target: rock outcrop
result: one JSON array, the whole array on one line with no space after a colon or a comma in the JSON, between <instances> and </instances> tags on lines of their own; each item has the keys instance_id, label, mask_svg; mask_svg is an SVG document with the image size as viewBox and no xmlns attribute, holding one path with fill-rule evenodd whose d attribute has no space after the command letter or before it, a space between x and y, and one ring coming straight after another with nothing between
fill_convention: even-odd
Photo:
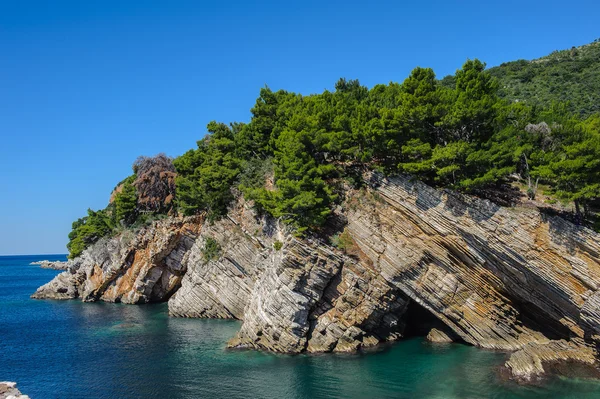
<instances>
[{"instance_id":1,"label":"rock outcrop","mask_svg":"<svg viewBox=\"0 0 600 399\"><path fill-rule=\"evenodd\" d=\"M17 384L14 382L0 382L0 399L30 399L28 395L23 395L17 388Z\"/></svg>"},{"instance_id":2,"label":"rock outcrop","mask_svg":"<svg viewBox=\"0 0 600 399\"><path fill-rule=\"evenodd\" d=\"M169 312L171 316L182 317L224 318L243 319L246 306L257 281L262 273L273 246L275 232L272 224L263 219L257 219L249 207L239 204L236 208L230 212L229 216L213 224L208 223L200 228L201 233L190 250L186 260L187 272L182 281L181 287L169 301ZM203 252L208 240L214 240L219 248L218 254L208 260Z\"/></svg>"},{"instance_id":3,"label":"rock outcrop","mask_svg":"<svg viewBox=\"0 0 600 399\"><path fill-rule=\"evenodd\" d=\"M30 265L38 265L42 268L46 269L61 270L66 270L72 265L72 261L55 261L43 260L41 261L31 262Z\"/></svg>"},{"instance_id":4,"label":"rock outcrop","mask_svg":"<svg viewBox=\"0 0 600 399\"><path fill-rule=\"evenodd\" d=\"M438 190L406 177L387 178L374 174L367 176L364 190L347 190L345 203L335 211L335 218L345 226L344 234L351 243L342 251L316 239L297 239L274 220L256 215L249 204L240 199L225 219L207 224L202 217L159 221L129 237L125 234L99 242L74 261L72 266L34 294L35 298L99 300L133 303L169 300L169 313L178 317L236 318L243 321L240 331L229 346L285 352L347 352L401 338L415 320L408 309L417 306L442 323L428 329L431 341L463 341L483 348L516 351L505 367L522 381L544 372L543 363L571 358L586 364L593 364L600 341L600 236L592 231L533 209L503 208L491 202L445 190Z\"/></svg>"},{"instance_id":5,"label":"rock outcrop","mask_svg":"<svg viewBox=\"0 0 600 399\"><path fill-rule=\"evenodd\" d=\"M187 259L187 272L178 291L169 301L169 311L172 316L191 317L233 318L244 320L240 332L228 345L232 347L259 349L295 353L307 350L311 352L348 351L377 344L381 341L400 338L404 325L401 318L408 299L367 268L320 242L295 238L281 225L267 218L257 218L250 206L242 201L223 220L204 226ZM213 259L206 259L202 251L208 240L216 240L221 253Z\"/></svg>"},{"instance_id":6,"label":"rock outcrop","mask_svg":"<svg viewBox=\"0 0 600 399\"><path fill-rule=\"evenodd\" d=\"M564 340L552 341L546 344L529 344L512 354L504 366L510 371L510 375L518 381L527 383L538 379L544 375L546 371L544 367L559 362L571 362L589 366L594 366L597 360L597 353L595 349L576 339L570 342Z\"/></svg>"},{"instance_id":7,"label":"rock outcrop","mask_svg":"<svg viewBox=\"0 0 600 399\"><path fill-rule=\"evenodd\" d=\"M126 232L115 237L101 240L87 250L64 272L55 277L52 281L38 289L31 297L37 299L68 299L79 298L88 302L101 300L108 302L120 302L132 304L162 301L167 300L177 290L186 271L185 259L197 236L201 223L201 217L174 218L158 221L136 233Z\"/></svg>"},{"instance_id":8,"label":"rock outcrop","mask_svg":"<svg viewBox=\"0 0 600 399\"><path fill-rule=\"evenodd\" d=\"M600 236L590 230L576 226L557 217L546 216L535 210L503 208L488 201L465 196L446 190L436 190L424 184L400 177L388 179L373 174L370 181L372 190L354 200L360 203L347 206L348 230L361 250L382 276L396 285L406 294L433 313L465 341L486 348L516 350L530 343L544 343L550 338L586 338L591 342L598 338L600 309L597 305L600 279Z\"/></svg>"},{"instance_id":9,"label":"rock outcrop","mask_svg":"<svg viewBox=\"0 0 600 399\"><path fill-rule=\"evenodd\" d=\"M456 338L455 338L453 333L444 329L432 328L426 336L427 341L434 343L450 343L455 342Z\"/></svg>"}]
</instances>

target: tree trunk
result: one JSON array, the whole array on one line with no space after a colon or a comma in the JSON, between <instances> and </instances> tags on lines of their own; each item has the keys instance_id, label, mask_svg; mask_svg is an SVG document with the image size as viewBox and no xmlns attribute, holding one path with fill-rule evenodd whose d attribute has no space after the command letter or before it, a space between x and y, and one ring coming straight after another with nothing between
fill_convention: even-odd
<instances>
[{"instance_id":1,"label":"tree trunk","mask_svg":"<svg viewBox=\"0 0 600 399\"><path fill-rule=\"evenodd\" d=\"M581 224L582 220L582 218L580 204L579 200L576 200L574 201L576 213L576 222L578 225Z\"/></svg>"}]
</instances>

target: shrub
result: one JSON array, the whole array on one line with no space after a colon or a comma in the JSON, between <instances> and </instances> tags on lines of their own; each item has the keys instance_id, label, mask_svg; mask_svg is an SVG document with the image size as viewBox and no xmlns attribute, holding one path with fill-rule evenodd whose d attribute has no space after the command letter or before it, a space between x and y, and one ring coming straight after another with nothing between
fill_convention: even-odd
<instances>
[{"instance_id":1,"label":"shrub","mask_svg":"<svg viewBox=\"0 0 600 399\"><path fill-rule=\"evenodd\" d=\"M331 240L332 245L345 253L349 253L356 245L354 240L348 232L345 229L341 234L337 234L332 237Z\"/></svg>"},{"instance_id":2,"label":"shrub","mask_svg":"<svg viewBox=\"0 0 600 399\"><path fill-rule=\"evenodd\" d=\"M212 237L207 237L204 246L202 249L202 253L206 261L208 262L219 257L221 252L221 247L219 243Z\"/></svg>"},{"instance_id":3,"label":"shrub","mask_svg":"<svg viewBox=\"0 0 600 399\"><path fill-rule=\"evenodd\" d=\"M175 196L175 179L177 174L171 158L163 154L159 154L153 157L148 157L142 156L137 158L133 165L133 170L136 177L133 184L138 194L137 203L138 210L146 212L168 212L172 206Z\"/></svg>"},{"instance_id":4,"label":"shrub","mask_svg":"<svg viewBox=\"0 0 600 399\"><path fill-rule=\"evenodd\" d=\"M69 252L69 259L73 259L77 257L90 245L112 232L114 227L111 218L106 210L94 211L88 208L88 215L72 223L72 230L69 234L69 242L67 245Z\"/></svg>"}]
</instances>

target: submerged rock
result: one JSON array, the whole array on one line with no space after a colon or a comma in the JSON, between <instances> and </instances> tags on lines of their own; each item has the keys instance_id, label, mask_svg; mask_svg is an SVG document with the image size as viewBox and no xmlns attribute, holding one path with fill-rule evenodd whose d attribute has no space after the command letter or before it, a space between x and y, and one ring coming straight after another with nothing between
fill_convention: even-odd
<instances>
[{"instance_id":1,"label":"submerged rock","mask_svg":"<svg viewBox=\"0 0 600 399\"><path fill-rule=\"evenodd\" d=\"M409 306L421 308L440 322L427 328L430 341L462 341L479 347L517 352L506 367L516 378L544 371L536 365L549 361L549 347L562 354L553 361L580 357L587 363L597 358L592 348L600 343L600 236L593 231L532 209L504 208L489 201L433 188L404 176L389 178L374 174L366 176L367 187L361 191L347 190L345 203L333 215L344 226L348 245L341 251L315 239L298 239L274 220L256 215L249 204L240 199L225 218L210 225L201 217L158 221L134 234L129 232L97 243L72 262L69 269L35 292L34 298L98 300L137 303L169 300L169 314L179 317L232 318L242 320L242 327L229 346L285 352L350 352L402 337L410 324L421 322L410 317ZM205 250L210 241L213 251Z\"/></svg>"}]
</instances>

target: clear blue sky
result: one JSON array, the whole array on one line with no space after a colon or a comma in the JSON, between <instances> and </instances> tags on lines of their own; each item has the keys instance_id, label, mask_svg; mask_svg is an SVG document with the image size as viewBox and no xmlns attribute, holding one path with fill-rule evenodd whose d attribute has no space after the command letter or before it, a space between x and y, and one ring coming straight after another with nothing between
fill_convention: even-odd
<instances>
[{"instance_id":1,"label":"clear blue sky","mask_svg":"<svg viewBox=\"0 0 600 399\"><path fill-rule=\"evenodd\" d=\"M432 67L440 78L457 70L467 58L478 58L493 66L508 60L537 58L554 50L589 43L600 36L600 4L596 1L373 1L175 1L111 1L55 1L0 0L0 254L64 253L71 222L84 214L87 208L104 208L114 185L130 173L130 165L137 156L163 152L175 157L195 145L210 120L245 121L262 85L308 94L332 88L338 77L357 78L366 86L403 80L414 66Z\"/></svg>"}]
</instances>

